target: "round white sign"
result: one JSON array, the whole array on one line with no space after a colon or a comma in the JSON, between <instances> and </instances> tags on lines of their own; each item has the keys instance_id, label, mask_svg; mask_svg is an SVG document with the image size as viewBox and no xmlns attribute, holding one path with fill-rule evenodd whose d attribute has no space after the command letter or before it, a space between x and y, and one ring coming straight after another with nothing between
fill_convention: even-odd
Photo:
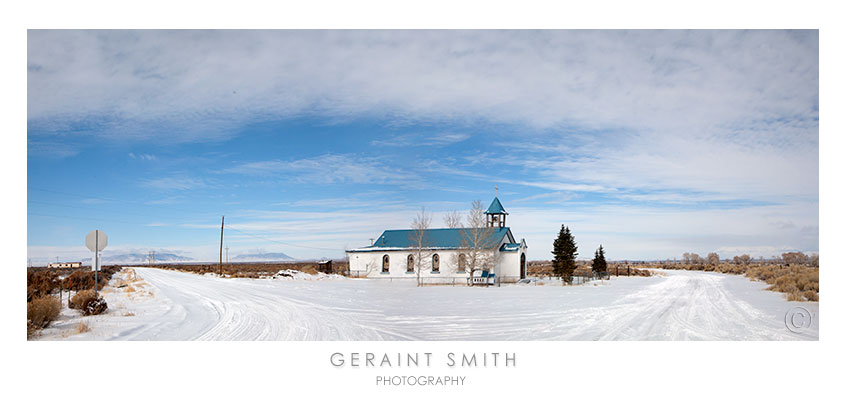
<instances>
[{"instance_id":1,"label":"round white sign","mask_svg":"<svg viewBox=\"0 0 847 399\"><path fill-rule=\"evenodd\" d=\"M105 233L99 230L93 230L86 236L85 243L87 248L92 251L98 251L102 250L106 247L108 243L108 239Z\"/></svg>"}]
</instances>

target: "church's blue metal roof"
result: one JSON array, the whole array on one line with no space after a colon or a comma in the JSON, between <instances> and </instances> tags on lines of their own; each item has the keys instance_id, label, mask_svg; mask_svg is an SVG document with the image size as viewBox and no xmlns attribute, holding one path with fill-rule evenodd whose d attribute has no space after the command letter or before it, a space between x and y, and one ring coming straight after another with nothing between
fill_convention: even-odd
<instances>
[{"instance_id":1,"label":"church's blue metal roof","mask_svg":"<svg viewBox=\"0 0 847 399\"><path fill-rule=\"evenodd\" d=\"M425 242L424 247L431 248L461 248L463 241L467 241L468 233L473 229L465 228L448 228L444 229L429 229L425 231ZM359 249L366 251L385 249L403 249L413 247L413 242L415 230L387 230L370 246ZM493 228L486 247L494 247L503 241L504 237L508 237L507 242L513 243L514 239L509 227L499 228Z\"/></svg>"},{"instance_id":2,"label":"church's blue metal roof","mask_svg":"<svg viewBox=\"0 0 847 399\"><path fill-rule=\"evenodd\" d=\"M508 214L505 210L497 197L496 196L485 213L488 214Z\"/></svg>"}]
</instances>

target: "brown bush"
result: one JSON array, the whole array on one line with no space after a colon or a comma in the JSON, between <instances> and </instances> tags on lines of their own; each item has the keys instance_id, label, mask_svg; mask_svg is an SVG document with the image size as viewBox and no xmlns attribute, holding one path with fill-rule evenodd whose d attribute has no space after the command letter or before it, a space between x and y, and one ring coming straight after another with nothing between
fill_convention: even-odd
<instances>
[{"instance_id":1,"label":"brown bush","mask_svg":"<svg viewBox=\"0 0 847 399\"><path fill-rule=\"evenodd\" d=\"M786 298L790 301L803 301L804 299L803 295L801 293L797 292L791 292L786 294Z\"/></svg>"},{"instance_id":2,"label":"brown bush","mask_svg":"<svg viewBox=\"0 0 847 399\"><path fill-rule=\"evenodd\" d=\"M27 334L29 338L38 331L49 326L49 324L57 318L61 311L61 304L59 300L50 296L38 297L27 303Z\"/></svg>"},{"instance_id":3,"label":"brown bush","mask_svg":"<svg viewBox=\"0 0 847 399\"><path fill-rule=\"evenodd\" d=\"M817 290L810 290L804 292L803 295L807 301L817 301L819 300L819 296Z\"/></svg>"},{"instance_id":4,"label":"brown bush","mask_svg":"<svg viewBox=\"0 0 847 399\"><path fill-rule=\"evenodd\" d=\"M252 278L273 277L278 271L288 269L301 271L312 274L316 274L318 269L316 262L279 262L275 263L239 263L229 264L221 266L217 264L158 264L152 267L161 269L195 273L199 274L212 273L216 274L222 272L223 275L235 278ZM333 272L342 274L347 272L348 265L347 260L333 260Z\"/></svg>"},{"instance_id":5,"label":"brown bush","mask_svg":"<svg viewBox=\"0 0 847 399\"><path fill-rule=\"evenodd\" d=\"M51 294L60 287L61 281L58 274L52 270L45 270L29 269L27 275L27 300L28 302L36 298Z\"/></svg>"},{"instance_id":6,"label":"brown bush","mask_svg":"<svg viewBox=\"0 0 847 399\"><path fill-rule=\"evenodd\" d=\"M99 296L94 290L83 290L73 296L69 304L70 308L78 310L84 315L94 315L103 313L107 310L108 306L104 298Z\"/></svg>"},{"instance_id":7,"label":"brown bush","mask_svg":"<svg viewBox=\"0 0 847 399\"><path fill-rule=\"evenodd\" d=\"M65 287L70 290L77 291L90 290L94 288L95 280L95 273L92 271L79 270L74 272L66 278ZM97 278L97 289L100 290L107 285L113 274L117 271L112 267L105 267L99 274Z\"/></svg>"}]
</instances>

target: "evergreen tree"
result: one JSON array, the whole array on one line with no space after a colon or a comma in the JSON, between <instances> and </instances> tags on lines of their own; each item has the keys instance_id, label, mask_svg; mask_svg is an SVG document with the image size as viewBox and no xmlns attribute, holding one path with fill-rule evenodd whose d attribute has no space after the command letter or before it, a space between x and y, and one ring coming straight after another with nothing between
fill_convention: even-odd
<instances>
[{"instance_id":1,"label":"evergreen tree","mask_svg":"<svg viewBox=\"0 0 847 399\"><path fill-rule=\"evenodd\" d=\"M553 274L557 276L562 276L562 272L564 263L565 253L565 249L564 245L565 241L565 229L564 225L562 225L559 233L553 244L553 249L552 253L554 257L552 262Z\"/></svg>"},{"instance_id":2,"label":"evergreen tree","mask_svg":"<svg viewBox=\"0 0 847 399\"><path fill-rule=\"evenodd\" d=\"M568 227L562 225L558 236L554 241L552 254L554 255L553 264L553 270L554 274L560 277L565 281L570 282L573 272L576 268L577 247L573 237Z\"/></svg>"},{"instance_id":3,"label":"evergreen tree","mask_svg":"<svg viewBox=\"0 0 847 399\"><path fill-rule=\"evenodd\" d=\"M597 251L595 251L595 256L592 263L592 270L596 273L603 273L607 271L607 263L605 259L605 253L601 244Z\"/></svg>"}]
</instances>

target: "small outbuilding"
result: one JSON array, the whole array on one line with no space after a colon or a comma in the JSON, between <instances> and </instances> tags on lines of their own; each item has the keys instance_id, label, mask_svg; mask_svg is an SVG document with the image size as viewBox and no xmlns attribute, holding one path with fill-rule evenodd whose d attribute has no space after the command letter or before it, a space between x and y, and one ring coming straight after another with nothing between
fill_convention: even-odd
<instances>
[{"instance_id":1,"label":"small outbuilding","mask_svg":"<svg viewBox=\"0 0 847 399\"><path fill-rule=\"evenodd\" d=\"M327 273L328 274L333 272L333 267L332 260L325 260L318 262L318 268L317 268L319 272Z\"/></svg>"}]
</instances>

